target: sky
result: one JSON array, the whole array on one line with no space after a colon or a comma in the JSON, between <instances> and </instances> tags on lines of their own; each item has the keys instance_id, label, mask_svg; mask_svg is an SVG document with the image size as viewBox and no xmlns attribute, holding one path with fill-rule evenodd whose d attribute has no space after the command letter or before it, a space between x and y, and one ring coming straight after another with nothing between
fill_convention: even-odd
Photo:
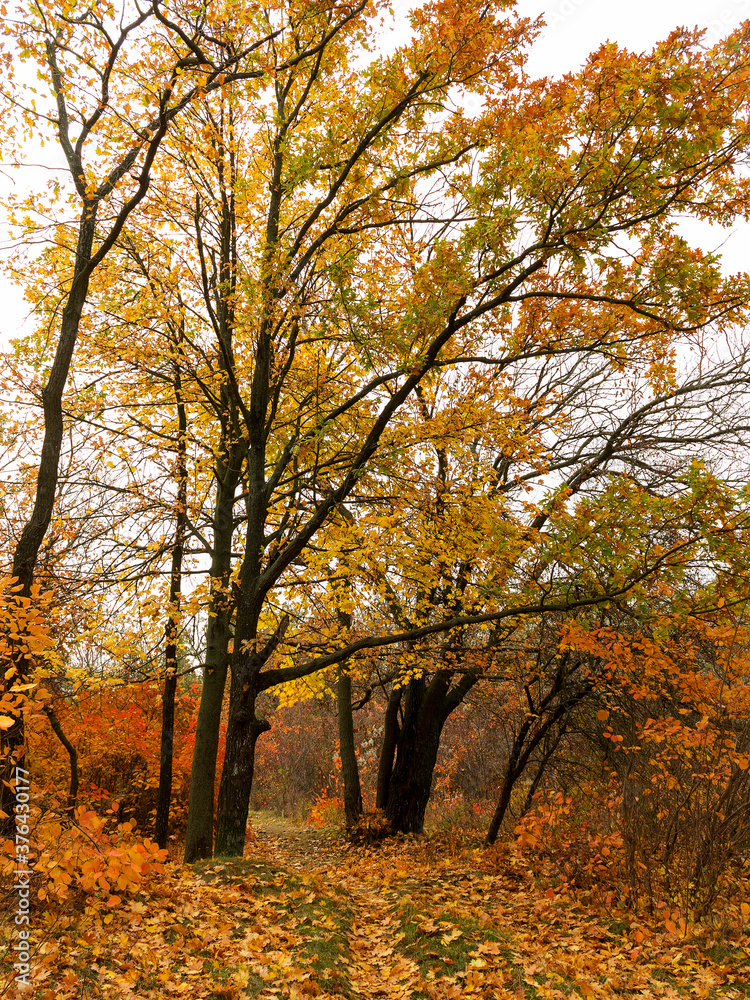
<instances>
[{"instance_id":1,"label":"sky","mask_svg":"<svg viewBox=\"0 0 750 1000\"><path fill-rule=\"evenodd\" d=\"M544 16L547 25L534 47L528 67L533 76L554 76L578 69L589 53L606 40L614 41L636 52L648 51L678 26L706 29L705 44L714 44L750 17L750 0L607 0L518 0L517 9L524 16ZM750 225L743 222L727 231L691 220L681 227L685 237L707 250L721 250L724 272L733 273L750 269Z\"/></svg>"},{"instance_id":2,"label":"sky","mask_svg":"<svg viewBox=\"0 0 750 1000\"><path fill-rule=\"evenodd\" d=\"M528 70L534 76L560 75L578 68L589 53L608 39L636 51L646 51L680 25L705 29L707 44L714 43L750 16L750 0L614 0L518 0L517 9L521 15L533 17L543 15L547 25L532 52ZM729 272L745 270L750 266L750 226L743 224L725 232L693 223L685 228L685 235L706 249L714 250L721 247L725 270ZM26 310L20 290L0 280L0 347L7 345L9 339L23 333ZM397 0L394 6L398 11L411 7L413 0ZM40 174L30 169L28 176Z\"/></svg>"},{"instance_id":3,"label":"sky","mask_svg":"<svg viewBox=\"0 0 750 1000\"><path fill-rule=\"evenodd\" d=\"M536 75L556 75L578 67L590 52L609 39L636 51L648 50L677 26L698 27L707 31L706 42L713 43L750 17L750 0L619 0L519 0L517 10L525 16L544 15L547 26L534 51L530 69Z\"/></svg>"}]
</instances>

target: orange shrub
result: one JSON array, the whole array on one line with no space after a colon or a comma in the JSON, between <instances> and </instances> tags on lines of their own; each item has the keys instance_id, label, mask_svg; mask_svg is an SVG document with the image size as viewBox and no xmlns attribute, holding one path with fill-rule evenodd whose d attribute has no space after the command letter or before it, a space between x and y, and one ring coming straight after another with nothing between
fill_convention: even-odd
<instances>
[{"instance_id":1,"label":"orange shrub","mask_svg":"<svg viewBox=\"0 0 750 1000\"><path fill-rule=\"evenodd\" d=\"M28 823L30 829L28 863L33 870L32 888L35 896L39 901L62 902L67 899L100 897L110 908L120 903L120 895L135 895L147 875L164 872L165 851L160 851L155 843L134 841L132 835L134 823L117 824L112 817L105 817L84 808L77 809L72 822L68 817L63 821L55 814L31 807ZM0 871L5 879L12 880L16 863L15 846L9 839L3 845L0 857Z\"/></svg>"},{"instance_id":2,"label":"orange shrub","mask_svg":"<svg viewBox=\"0 0 750 1000\"><path fill-rule=\"evenodd\" d=\"M152 828L159 779L161 727L161 699L156 683L103 688L96 691L85 691L70 700L57 700L56 710L65 733L77 751L80 780L79 802L101 813L114 805L119 820L133 819L142 831ZM176 705L170 830L180 830L186 820L199 688L194 681L179 691ZM69 781L69 763L67 755L54 734L47 727L30 750L32 780L42 791L44 804L53 806L62 798Z\"/></svg>"}]
</instances>

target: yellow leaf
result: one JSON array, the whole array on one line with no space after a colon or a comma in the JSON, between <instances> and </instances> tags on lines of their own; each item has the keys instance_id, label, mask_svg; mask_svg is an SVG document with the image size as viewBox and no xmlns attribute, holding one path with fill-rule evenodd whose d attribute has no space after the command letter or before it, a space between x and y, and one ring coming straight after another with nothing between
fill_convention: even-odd
<instances>
[{"instance_id":1,"label":"yellow leaf","mask_svg":"<svg viewBox=\"0 0 750 1000\"><path fill-rule=\"evenodd\" d=\"M15 721L12 717L4 715L0 716L0 729L9 729L14 725Z\"/></svg>"},{"instance_id":2,"label":"yellow leaf","mask_svg":"<svg viewBox=\"0 0 750 1000\"><path fill-rule=\"evenodd\" d=\"M602 722L608 720L610 713L606 710L599 710L597 713L597 719Z\"/></svg>"}]
</instances>

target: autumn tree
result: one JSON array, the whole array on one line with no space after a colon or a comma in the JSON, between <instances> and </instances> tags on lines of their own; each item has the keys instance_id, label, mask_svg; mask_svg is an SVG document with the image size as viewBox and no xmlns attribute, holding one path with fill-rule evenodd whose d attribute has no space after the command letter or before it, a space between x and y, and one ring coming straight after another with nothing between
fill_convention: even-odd
<instances>
[{"instance_id":1,"label":"autumn tree","mask_svg":"<svg viewBox=\"0 0 750 1000\"><path fill-rule=\"evenodd\" d=\"M435 379L428 391L416 394L409 421L401 430L398 462L383 481L380 502L358 490L344 509L336 564L317 571L332 580L327 604L354 614L356 634L391 631L406 634L422 623L493 605L543 601L551 592L574 602L604 586L613 595L604 617L625 613L637 620L651 611L668 581L683 578L685 560L700 558L703 523L687 488L691 459L709 460L727 473L725 451L745 438L746 363L744 349L723 344L724 360L713 360L704 376L707 353L684 359L660 392L645 379L622 389L621 374L600 360L545 358L517 365L512 378L500 379L474 371L466 378ZM456 630L445 642L402 643L372 668L362 657L352 670L365 690L381 686L387 695L377 801L397 830L421 831L443 725L471 689L487 677L496 683L517 684L533 708L515 738L519 740L505 785L499 817L504 815L511 790L543 740L566 724L566 716L591 689L580 660L558 657L554 636L520 659L510 654L524 637L536 634L536 625L510 619L509 628ZM425 425L430 443L407 449L409 428ZM541 615L561 627L565 616ZM398 482L398 505L388 505ZM733 475L741 477L743 466L735 464Z\"/></svg>"},{"instance_id":2,"label":"autumn tree","mask_svg":"<svg viewBox=\"0 0 750 1000\"><path fill-rule=\"evenodd\" d=\"M64 254L58 335L52 363L41 397L44 411L44 426L34 507L13 550L12 572L22 597L30 595L36 561L53 513L64 424L62 401L92 276L116 243L129 217L146 196L156 155L172 124L197 96L216 90L230 79L258 79L265 71L252 54L274 31L261 13L212 6L211 12L178 5L166 11L158 0L135 10L90 7L64 10L39 2L22 21L4 20L3 62L5 81L4 147L9 158L21 162L23 141L52 138L58 143L67 165L69 186L59 210L66 214L73 206L78 213L73 255ZM36 229L34 200L14 208L12 216L22 230ZM41 84L31 87L16 76L18 61L35 66ZM4 737L5 745L14 752L23 744L23 734L20 720ZM312 52L296 50L291 57L293 63L305 60ZM22 656L15 665L18 677L26 673Z\"/></svg>"},{"instance_id":3,"label":"autumn tree","mask_svg":"<svg viewBox=\"0 0 750 1000\"><path fill-rule=\"evenodd\" d=\"M356 415L355 408L371 409L371 397L389 380L380 376L366 378L366 365L358 375L340 346L307 333L306 312L328 326L338 319L338 305L325 303L337 268L335 256L329 266L326 247L346 219L367 233L358 218L369 213L370 202L388 202L391 190L399 183L414 183L421 170L410 169L403 182L383 172L377 189L358 203L346 204L359 185L359 174L388 132L392 132L412 103L417 123L426 112L426 102L435 81L428 87L428 75L418 72L407 91L381 95L384 68L372 71L373 78L361 101L371 118L369 131L358 135L350 163L317 164L323 151L330 161L338 141L329 111L325 111L329 134L318 137L319 150L305 150L308 139L300 125L308 114L323 114L330 76L347 63L345 44L338 35L321 47L320 60L302 72L287 72L277 50L278 38L268 56L280 67L273 97L280 120L270 149L263 141L263 133L255 133L259 146L249 148L256 160L277 172L265 225L253 254L287 256L280 277L274 274L273 286L267 273L241 273L231 307L240 315L239 302L244 305L243 327L251 316L245 301L262 303L257 308L274 310L260 332L247 331L255 341L255 374L250 375L222 348L223 364L228 364L227 391L233 394L231 403L244 425L233 441L244 462L262 461L262 469L276 453L276 470L269 483L279 494L257 495L260 469L246 465L244 565L238 570L234 598L237 608L234 626L235 715L230 713L230 764L225 765L225 791L220 794L220 811L232 811L232 851L244 830L252 767L252 748L264 725L251 710L239 710L236 700L245 683L241 676L251 667L247 660L247 627L256 634L266 594L295 557L289 550L271 575L265 573L262 558L252 570L254 554L270 543L272 550L288 549L273 542L294 537L303 548L335 507L335 498L316 501L316 494L329 491L331 473L312 447L325 407L339 412L346 427ZM213 722L199 723L194 774L193 828L188 831L188 852L210 850L211 753L200 750L216 729L222 688L221 674L209 666L208 675L220 679L205 686L201 716ZM302 197L310 178L316 174L334 190L307 205L305 222L288 233L280 211L297 211L287 194ZM331 27L323 20L294 23L284 35L290 51L312 44L312 38L326 40ZM287 625L283 614L274 624L262 658L251 669L253 679L273 651ZM299 672L296 665L254 681L249 705L261 690ZM270 363L272 354L281 359L276 386L260 374ZM334 462L333 472L351 466L348 448ZM244 623L241 606L255 587L257 593L247 610L250 622ZM230 793L226 791L230 775L241 771L245 776ZM432 149L432 169L446 160L442 149ZM249 402L239 390L248 383L253 387ZM351 397L348 375L360 384ZM226 521L226 504L218 500L217 507ZM516 28L508 33L508 44L515 43ZM261 105L256 113L268 121L268 113ZM456 78L445 71L443 87ZM357 477L349 467L349 488ZM211 275L206 271L203 284L210 286ZM303 672L317 668L314 663L304 665ZM348 26L347 44L356 30ZM298 509L284 511L290 500ZM335 125L339 132L347 126L342 122ZM224 657L230 636L225 633ZM280 517L281 533L273 524ZM310 372L320 372L311 382ZM245 239L257 239L251 231Z\"/></svg>"},{"instance_id":4,"label":"autumn tree","mask_svg":"<svg viewBox=\"0 0 750 1000\"><path fill-rule=\"evenodd\" d=\"M235 383L252 387L243 409L249 455L244 556L238 574L227 755L219 798L217 851L241 851L255 742L265 726L253 709L258 694L268 687L385 642L406 641L466 623L506 619L615 598L655 565L670 562L669 552L644 566L640 549L599 581L593 569L576 588L570 577L540 577L535 595L482 594L436 622L433 606L402 632L352 638L316 656L280 600L285 578L340 507L377 477L378 465L403 452L398 415L436 370L480 359L500 372L528 357L605 356L615 368L632 366L658 384L669 375L672 332L737 314L745 299L744 282L723 282L713 259L689 248L667 223L674 210L713 214L719 200L738 209L741 181L730 181L736 154L744 142L743 63L736 63L737 90L726 90L714 71L720 51L733 62L732 43L700 63L691 35L676 33L648 64L611 49L600 52L576 79L514 89L512 62L491 32L519 37L514 22L467 14L460 31L445 35L446 10L435 4L414 15L415 41L368 69L359 92L369 101L369 80L378 79L378 116L368 130L360 107L355 137L337 143L337 161L310 152L325 140L296 124L329 95L322 89L326 76L346 63L342 49L325 53L313 77L281 73L276 86L278 127L264 162L272 185L262 246L274 269L274 293L255 335L252 375ZM486 92L486 112L470 118L456 110L433 127L435 108L459 84ZM285 394L304 356L312 420L305 428L298 402L281 433ZM648 493L615 481L594 505L603 522ZM732 118L731 134L715 131L707 153L705 119L693 111L698 92ZM396 69L406 81L383 113L383 72ZM618 248L617 233L629 232L640 248L631 259ZM578 527L566 544L577 545L590 509L576 511ZM521 553L529 523L522 518L512 527ZM348 394L332 364L346 358ZM271 290L258 268L260 302ZM267 600L279 607L263 627ZM361 367L374 373L370 381L355 379ZM314 177L323 184L322 199L314 199ZM380 261L373 288L370 260ZM474 61L488 51L493 54L486 66ZM306 349L313 343L324 353L311 357ZM287 650L292 663L274 666ZM327 402L317 392L323 376ZM420 60L430 50L429 72Z\"/></svg>"}]
</instances>

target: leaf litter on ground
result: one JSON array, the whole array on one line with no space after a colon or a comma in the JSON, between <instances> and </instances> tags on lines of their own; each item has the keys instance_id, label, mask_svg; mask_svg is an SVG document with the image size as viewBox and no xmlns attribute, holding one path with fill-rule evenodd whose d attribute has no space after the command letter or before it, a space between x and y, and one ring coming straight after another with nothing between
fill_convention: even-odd
<instances>
[{"instance_id":1,"label":"leaf litter on ground","mask_svg":"<svg viewBox=\"0 0 750 1000\"><path fill-rule=\"evenodd\" d=\"M37 1000L184 996L222 1000L246 998L428 1000L521 1000L663 998L693 997L722 1000L750 997L750 940L742 928L724 932L723 939L704 928L673 934L655 922L598 899L595 892L553 885L554 877L530 856L511 850L486 852L458 838L400 839L365 848L290 826L270 833L259 830L242 859L217 859L187 867L174 864L139 893L110 912L91 903L37 913L33 944L31 988L16 991ZM5 951L2 987L12 979L12 953ZM4 944L11 945L14 931L6 919L3 928Z\"/></svg>"}]
</instances>

